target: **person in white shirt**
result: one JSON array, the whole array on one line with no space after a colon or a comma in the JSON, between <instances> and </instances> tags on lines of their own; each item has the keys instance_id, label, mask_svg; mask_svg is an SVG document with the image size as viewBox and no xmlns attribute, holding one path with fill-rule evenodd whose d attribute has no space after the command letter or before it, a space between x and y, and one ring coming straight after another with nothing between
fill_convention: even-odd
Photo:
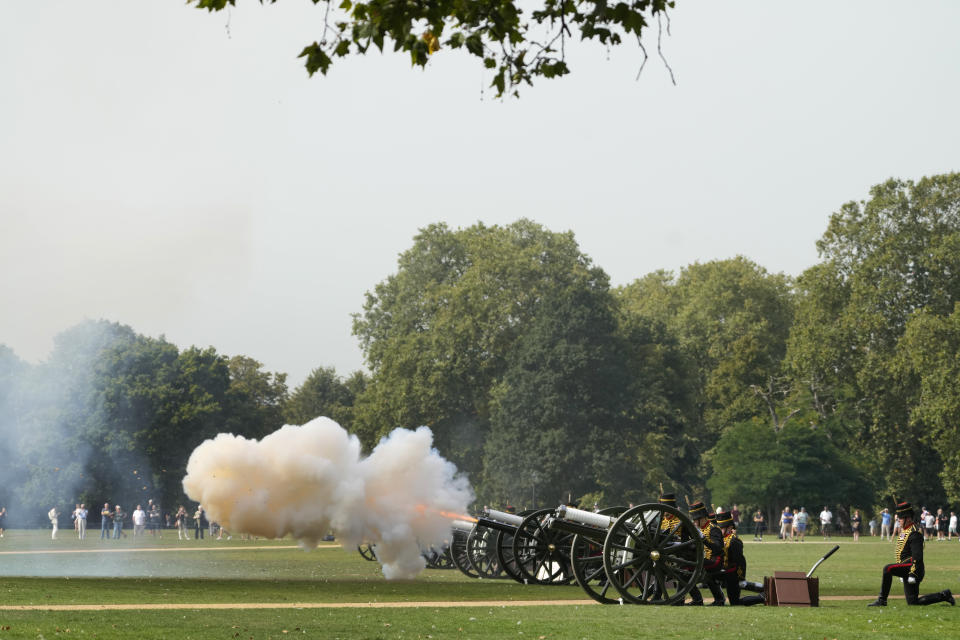
<instances>
[{"instance_id":1,"label":"person in white shirt","mask_svg":"<svg viewBox=\"0 0 960 640\"><path fill-rule=\"evenodd\" d=\"M59 513L55 507L50 509L48 513L48 517L51 522L52 526L52 539L55 540L58 529L58 519Z\"/></svg>"},{"instance_id":2,"label":"person in white shirt","mask_svg":"<svg viewBox=\"0 0 960 640\"><path fill-rule=\"evenodd\" d=\"M960 536L957 529L958 525L958 520L957 516L955 512L951 512L949 521L948 536L948 540L952 539L952 535L958 535L959 538Z\"/></svg>"},{"instance_id":3,"label":"person in white shirt","mask_svg":"<svg viewBox=\"0 0 960 640\"><path fill-rule=\"evenodd\" d=\"M74 512L74 516L79 540L85 539L85 536L87 521L88 510L86 509L85 504L81 503Z\"/></svg>"},{"instance_id":4,"label":"person in white shirt","mask_svg":"<svg viewBox=\"0 0 960 640\"><path fill-rule=\"evenodd\" d=\"M934 514L929 511L925 511L924 521L925 535L925 539L932 539L936 531L936 518Z\"/></svg>"},{"instance_id":5,"label":"person in white shirt","mask_svg":"<svg viewBox=\"0 0 960 640\"><path fill-rule=\"evenodd\" d=\"M832 514L827 506L824 507L819 516L823 538L827 539L831 537L830 529L832 522Z\"/></svg>"},{"instance_id":6,"label":"person in white shirt","mask_svg":"<svg viewBox=\"0 0 960 640\"><path fill-rule=\"evenodd\" d=\"M132 515L132 520L134 528L134 537L138 537L144 535L146 520L146 512L140 507L142 506L138 504Z\"/></svg>"}]
</instances>

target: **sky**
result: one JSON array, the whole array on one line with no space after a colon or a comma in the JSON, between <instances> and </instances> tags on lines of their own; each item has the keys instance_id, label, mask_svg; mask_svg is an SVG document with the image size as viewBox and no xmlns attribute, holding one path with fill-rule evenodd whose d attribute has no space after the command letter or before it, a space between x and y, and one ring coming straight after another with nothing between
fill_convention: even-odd
<instances>
[{"instance_id":1,"label":"sky","mask_svg":"<svg viewBox=\"0 0 960 640\"><path fill-rule=\"evenodd\" d=\"M351 314L361 312L365 293L389 276L421 227L441 220L454 228L531 219L554 231L573 231L581 249L620 286L652 271L743 255L771 271L797 275L818 260L815 244L842 203L868 198L870 187L891 177L908 179L960 170L959 3L945 0L911 5L891 1L791 2L679 0L661 46L677 81L655 54L637 78L642 55L634 44L608 49L591 43L567 47L572 75L523 88L519 99L497 100L488 88L490 73L463 51L440 50L424 70L412 69L404 54L378 54L336 61L329 75L309 78L296 54L322 32L323 4L292 0L265 6L246 0L229 11L210 14L180 2L112 0L0 2L0 341L30 363L46 359L56 334L86 319L106 318L182 346L213 346L222 354L255 357L268 370L288 373L292 389L315 368L333 366L342 376L363 367L362 353L351 331ZM647 49L654 54L657 33L650 31Z\"/></svg>"}]
</instances>

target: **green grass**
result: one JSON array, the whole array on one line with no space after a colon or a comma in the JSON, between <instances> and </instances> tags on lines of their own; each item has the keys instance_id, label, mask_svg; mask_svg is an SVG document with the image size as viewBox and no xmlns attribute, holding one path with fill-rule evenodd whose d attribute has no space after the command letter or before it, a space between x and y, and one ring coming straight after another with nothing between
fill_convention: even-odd
<instances>
[{"instance_id":1,"label":"green grass","mask_svg":"<svg viewBox=\"0 0 960 640\"><path fill-rule=\"evenodd\" d=\"M483 605L448 608L171 610L102 611L0 611L0 638L76 637L119 638L513 638L517 639L659 637L706 638L857 638L947 637L960 620L960 608L939 605L908 608L900 599L885 609L866 608L867 601L823 601L817 609L759 607L691 608L580 605L519 607ZM455 571L427 570L413 581L384 581L377 564L364 561L355 551L329 547L308 552L285 548L291 541L178 541L173 537L100 541L98 535L81 542L66 536L50 542L48 532L14 532L0 540L0 605L271 603L344 603L499 600L585 599L579 587L533 587L500 580L472 580ZM858 545L843 539L840 550L818 569L822 595L876 595L882 566L892 560L893 544L864 537ZM814 538L805 543L753 542L745 535L750 579L759 580L777 570L807 570L831 545ZM927 542L927 578L920 589L924 594L949 587L960 592L960 543ZM10 551L44 551L30 554L2 553ZM91 551L87 553L52 553L48 551Z\"/></svg>"}]
</instances>

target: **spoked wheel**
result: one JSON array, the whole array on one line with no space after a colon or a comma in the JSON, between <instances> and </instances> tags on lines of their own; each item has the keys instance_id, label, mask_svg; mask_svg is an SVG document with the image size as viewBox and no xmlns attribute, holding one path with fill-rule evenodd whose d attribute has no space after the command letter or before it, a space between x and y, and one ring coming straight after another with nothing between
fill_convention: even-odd
<instances>
[{"instance_id":1,"label":"spoked wheel","mask_svg":"<svg viewBox=\"0 0 960 640\"><path fill-rule=\"evenodd\" d=\"M516 561L513 548L514 534L503 531L499 531L497 537L497 555L500 565L508 576L518 582L522 583L523 579Z\"/></svg>"},{"instance_id":2,"label":"spoked wheel","mask_svg":"<svg viewBox=\"0 0 960 640\"><path fill-rule=\"evenodd\" d=\"M358 550L360 554L365 560L370 561L376 561L377 559L375 553L375 544L364 543L358 546Z\"/></svg>"},{"instance_id":3,"label":"spoked wheel","mask_svg":"<svg viewBox=\"0 0 960 640\"><path fill-rule=\"evenodd\" d=\"M544 509L532 513L525 518L516 532L513 543L514 559L523 581L528 583L543 584L568 584L573 578L570 556L570 552L573 534L546 528L546 520L555 513L553 509Z\"/></svg>"},{"instance_id":4,"label":"spoked wheel","mask_svg":"<svg viewBox=\"0 0 960 640\"><path fill-rule=\"evenodd\" d=\"M450 545L449 544L442 546L442 549L435 559L432 568L446 570L455 568L453 561L451 549Z\"/></svg>"},{"instance_id":5,"label":"spoked wheel","mask_svg":"<svg viewBox=\"0 0 960 640\"><path fill-rule=\"evenodd\" d=\"M421 554L424 558L426 562L426 568L437 569L448 569L453 568L452 558L449 549L449 544L445 544L439 547L432 546L421 551Z\"/></svg>"},{"instance_id":6,"label":"spoked wheel","mask_svg":"<svg viewBox=\"0 0 960 640\"><path fill-rule=\"evenodd\" d=\"M607 578L603 564L603 540L592 540L581 535L574 535L571 546L571 556L572 570L577 582L590 597L601 604L616 604L620 602L618 593ZM600 510L600 514L616 517L622 514L628 508L620 506Z\"/></svg>"},{"instance_id":7,"label":"spoked wheel","mask_svg":"<svg viewBox=\"0 0 960 640\"><path fill-rule=\"evenodd\" d=\"M500 578L504 577L501 565L497 555L496 541L498 531L478 525L474 527L467 539L467 557L474 570L483 578Z\"/></svg>"},{"instance_id":8,"label":"spoked wheel","mask_svg":"<svg viewBox=\"0 0 960 640\"><path fill-rule=\"evenodd\" d=\"M603 565L608 580L625 601L634 604L654 604L667 605L682 602L687 593L693 588L702 572L704 557L702 538L695 525L686 514L671 506L651 503L639 505L624 512L609 530L603 548ZM668 523L662 530L661 523Z\"/></svg>"},{"instance_id":9,"label":"spoked wheel","mask_svg":"<svg viewBox=\"0 0 960 640\"><path fill-rule=\"evenodd\" d=\"M453 532L453 538L450 547L450 552L453 563L462 573L472 578L479 578L480 576L474 569L469 560L467 550L467 545L468 533L457 530Z\"/></svg>"}]
</instances>

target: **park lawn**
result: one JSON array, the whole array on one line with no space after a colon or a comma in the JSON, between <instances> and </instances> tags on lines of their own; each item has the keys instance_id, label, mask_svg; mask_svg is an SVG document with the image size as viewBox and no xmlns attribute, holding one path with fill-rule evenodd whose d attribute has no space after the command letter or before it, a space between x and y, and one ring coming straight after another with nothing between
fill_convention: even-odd
<instances>
[{"instance_id":1,"label":"park lawn","mask_svg":"<svg viewBox=\"0 0 960 640\"><path fill-rule=\"evenodd\" d=\"M585 594L575 585L555 587L520 585L508 580L473 580L456 571L427 570L412 581L385 581L376 563L364 561L355 551L330 546L308 552L292 547L292 541L194 541L125 539L113 541L44 540L44 532L16 532L0 541L0 605L272 603L338 603L572 600L570 604L554 606L469 606L448 608L332 609L143 610L127 611L0 611L0 639L21 637L176 638L265 638L269 637L364 638L617 638L640 636L732 638L800 637L813 638L868 637L942 637L960 621L960 608L943 605L911 609L895 598L887 609L866 608L867 601L824 601L818 609L647 607L584 605ZM867 538L856 544L842 538L841 549L818 569L822 596L843 595L873 596L878 592L881 567L892 560L893 544ZM801 544L771 540L758 544L744 536L750 579L759 581L776 570L806 570L834 545L815 538ZM925 593L947 588L960 592L960 545L955 541L926 544L927 577L920 590ZM892 594L902 594L897 584Z\"/></svg>"},{"instance_id":2,"label":"park lawn","mask_svg":"<svg viewBox=\"0 0 960 640\"><path fill-rule=\"evenodd\" d=\"M810 609L761 607L739 608L646 607L582 605L515 607L488 606L445 608L250 610L194 610L75 612L0 612L0 638L85 638L192 639L223 638L262 639L268 638L379 639L456 639L598 640L632 638L735 639L748 638L854 638L889 639L950 637L960 619L960 609L943 605L909 608L901 602L882 609L864 607L864 602L830 602L819 608Z\"/></svg>"}]
</instances>

